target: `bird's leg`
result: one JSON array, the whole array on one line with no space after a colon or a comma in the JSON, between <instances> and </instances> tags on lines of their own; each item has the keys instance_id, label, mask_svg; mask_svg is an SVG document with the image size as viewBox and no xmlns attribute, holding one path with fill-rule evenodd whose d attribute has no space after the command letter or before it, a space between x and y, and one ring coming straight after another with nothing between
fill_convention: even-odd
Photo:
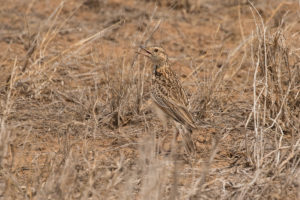
<instances>
[{"instance_id":1,"label":"bird's leg","mask_svg":"<svg viewBox=\"0 0 300 200\"><path fill-rule=\"evenodd\" d=\"M191 131L190 131L185 127L181 124L175 122L176 128L177 126L178 131L180 134L181 135L185 150L187 154L192 155L195 153L195 147L191 137Z\"/></svg>"},{"instance_id":2,"label":"bird's leg","mask_svg":"<svg viewBox=\"0 0 300 200\"><path fill-rule=\"evenodd\" d=\"M178 157L177 148L177 137L179 133L177 128L174 129L171 145L171 157L173 161L172 178L174 180L172 180L171 195L171 199L178 199L175 197L178 197L178 178L177 180L178 174L178 166L177 155Z\"/></svg>"},{"instance_id":3,"label":"bird's leg","mask_svg":"<svg viewBox=\"0 0 300 200\"><path fill-rule=\"evenodd\" d=\"M155 141L154 139L155 143L155 155L159 155L160 147L159 137L159 133L157 131L155 134Z\"/></svg>"},{"instance_id":4,"label":"bird's leg","mask_svg":"<svg viewBox=\"0 0 300 200\"><path fill-rule=\"evenodd\" d=\"M151 105L153 105L154 111L156 114L158 118L161 122L163 125L163 135L167 135L167 127L168 119L165 113L154 103ZM156 144L156 150L157 156L161 151L161 146L164 139L162 140L160 139L159 134L160 133L156 132L156 136L155 140Z\"/></svg>"},{"instance_id":5,"label":"bird's leg","mask_svg":"<svg viewBox=\"0 0 300 200\"><path fill-rule=\"evenodd\" d=\"M188 154L193 156L195 153L195 145L192 139L191 134L192 136L192 131L182 125L182 136L184 143L185 149Z\"/></svg>"},{"instance_id":6,"label":"bird's leg","mask_svg":"<svg viewBox=\"0 0 300 200\"><path fill-rule=\"evenodd\" d=\"M175 122L174 122L176 129L176 142L178 139L178 137L181 133L181 129L180 124L179 124Z\"/></svg>"}]
</instances>

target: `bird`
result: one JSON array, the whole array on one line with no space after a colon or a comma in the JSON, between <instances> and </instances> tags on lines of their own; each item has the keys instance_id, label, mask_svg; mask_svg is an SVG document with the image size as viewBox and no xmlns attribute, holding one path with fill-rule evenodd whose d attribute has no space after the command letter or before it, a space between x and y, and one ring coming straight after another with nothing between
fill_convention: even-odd
<instances>
[{"instance_id":1,"label":"bird","mask_svg":"<svg viewBox=\"0 0 300 200\"><path fill-rule=\"evenodd\" d=\"M171 68L166 51L162 47L156 46L151 46L147 47L141 46L140 47L143 51L139 52L150 59L153 65L153 70L151 92L151 98L153 102L154 108L157 114L161 121L165 121L170 119L176 125L177 135L180 134L183 140L185 151L189 154L195 154L195 146L191 137L192 131L197 128L193 117L188 108L189 102L185 91L177 75Z\"/></svg>"}]
</instances>

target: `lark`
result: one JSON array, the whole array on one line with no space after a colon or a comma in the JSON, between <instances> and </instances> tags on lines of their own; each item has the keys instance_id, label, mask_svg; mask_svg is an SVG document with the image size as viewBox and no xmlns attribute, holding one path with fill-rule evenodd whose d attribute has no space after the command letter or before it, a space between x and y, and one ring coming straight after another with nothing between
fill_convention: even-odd
<instances>
[{"instance_id":1,"label":"lark","mask_svg":"<svg viewBox=\"0 0 300 200\"><path fill-rule=\"evenodd\" d=\"M176 127L179 134L181 134L186 152L189 154L194 154L195 150L194 144L191 137L192 131L196 126L192 115L188 109L188 99L179 79L175 72L172 70L168 60L168 56L163 48L153 46L155 47L140 47L143 51L143 55L149 58L152 62L153 66L153 70L151 94L151 99L153 100L153 104L161 121L165 121L171 119L174 123Z\"/></svg>"}]
</instances>

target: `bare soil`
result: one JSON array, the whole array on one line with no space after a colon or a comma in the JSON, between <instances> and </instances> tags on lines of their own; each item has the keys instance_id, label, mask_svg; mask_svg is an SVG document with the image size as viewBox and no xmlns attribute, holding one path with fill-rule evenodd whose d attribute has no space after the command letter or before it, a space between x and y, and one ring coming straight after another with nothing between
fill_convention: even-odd
<instances>
[{"instance_id":1,"label":"bare soil","mask_svg":"<svg viewBox=\"0 0 300 200\"><path fill-rule=\"evenodd\" d=\"M299 55L300 33L299 2L274 0L258 1L228 0L224 1L212 0L161 0L84 0L52 1L14 0L9 2L1 1L0 9L0 199L300 199L300 78ZM199 127L192 135L198 150L194 158L185 154L180 137L172 144L175 129L169 123L166 130L151 109L150 91L152 67L149 61L137 53L140 45L160 45L167 51L172 66L181 79L190 99L190 106ZM154 150L158 141L162 149L157 155Z\"/></svg>"}]
</instances>

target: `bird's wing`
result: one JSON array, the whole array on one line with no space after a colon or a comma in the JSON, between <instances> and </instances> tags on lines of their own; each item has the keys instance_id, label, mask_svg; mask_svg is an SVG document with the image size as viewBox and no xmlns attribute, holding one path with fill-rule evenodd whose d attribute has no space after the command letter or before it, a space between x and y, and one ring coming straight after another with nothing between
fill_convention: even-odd
<instances>
[{"instance_id":1,"label":"bird's wing","mask_svg":"<svg viewBox=\"0 0 300 200\"><path fill-rule=\"evenodd\" d=\"M167 88L164 86L160 84L155 84L153 87L152 98L154 101L159 107L161 109L168 115L176 121L191 128L196 128L193 118L190 112L188 111L187 106L187 100L184 92L184 96L182 96L182 88L176 88L178 89L171 88Z\"/></svg>"}]
</instances>

